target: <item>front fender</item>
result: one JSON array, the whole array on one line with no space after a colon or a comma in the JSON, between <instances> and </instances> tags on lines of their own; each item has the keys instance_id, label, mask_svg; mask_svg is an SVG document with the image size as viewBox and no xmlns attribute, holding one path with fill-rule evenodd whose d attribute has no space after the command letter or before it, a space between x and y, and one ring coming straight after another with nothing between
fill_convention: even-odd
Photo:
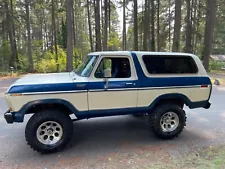
<instances>
[{"instance_id":1,"label":"front fender","mask_svg":"<svg viewBox=\"0 0 225 169\"><path fill-rule=\"evenodd\" d=\"M65 100L61 99L44 99L40 100L37 100L29 102L22 107L19 111L15 112L11 112L13 118L13 122L22 122L24 121L24 117L27 112L29 112L30 109L37 106L49 104L57 104L65 106L72 112L75 114L75 113L79 111L69 102Z\"/></svg>"}]
</instances>

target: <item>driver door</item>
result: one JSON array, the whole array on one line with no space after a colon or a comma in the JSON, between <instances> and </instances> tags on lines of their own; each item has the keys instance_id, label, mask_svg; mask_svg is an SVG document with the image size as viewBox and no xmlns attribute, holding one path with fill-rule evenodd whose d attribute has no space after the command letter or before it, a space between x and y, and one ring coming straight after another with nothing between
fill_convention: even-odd
<instances>
[{"instance_id":1,"label":"driver door","mask_svg":"<svg viewBox=\"0 0 225 169\"><path fill-rule=\"evenodd\" d=\"M123 56L118 57L114 56L113 57L107 56L101 58L101 60L97 67L94 71L90 79L89 86L88 97L89 111L96 110L108 110L117 109L136 108L137 104L137 99L138 95L137 88L137 77L136 72L134 68L133 60L129 57ZM112 78L108 78L108 85L106 85L106 80L104 77L104 69L111 69Z\"/></svg>"}]
</instances>

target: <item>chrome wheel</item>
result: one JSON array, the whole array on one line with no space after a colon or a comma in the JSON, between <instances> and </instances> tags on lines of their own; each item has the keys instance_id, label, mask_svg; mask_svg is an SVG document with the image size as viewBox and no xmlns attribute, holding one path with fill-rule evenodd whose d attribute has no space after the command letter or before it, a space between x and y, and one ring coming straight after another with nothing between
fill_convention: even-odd
<instances>
[{"instance_id":1,"label":"chrome wheel","mask_svg":"<svg viewBox=\"0 0 225 169\"><path fill-rule=\"evenodd\" d=\"M36 134L38 141L39 141L43 144L47 145L51 145L55 144L61 139L63 134L63 130L60 124L54 121L49 121L42 123L38 128L36 132Z\"/></svg>"},{"instance_id":2,"label":"chrome wheel","mask_svg":"<svg viewBox=\"0 0 225 169\"><path fill-rule=\"evenodd\" d=\"M178 128L179 122L179 118L177 114L173 112L169 112L165 113L162 117L160 121L161 129L162 127L163 132L171 132L175 130L176 130L177 126Z\"/></svg>"}]
</instances>

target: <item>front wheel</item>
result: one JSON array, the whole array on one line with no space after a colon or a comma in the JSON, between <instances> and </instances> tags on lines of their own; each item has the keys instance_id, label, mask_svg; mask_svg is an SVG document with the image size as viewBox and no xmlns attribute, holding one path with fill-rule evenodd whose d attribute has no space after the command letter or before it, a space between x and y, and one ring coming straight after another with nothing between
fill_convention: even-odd
<instances>
[{"instance_id":1,"label":"front wheel","mask_svg":"<svg viewBox=\"0 0 225 169\"><path fill-rule=\"evenodd\" d=\"M64 148L71 138L73 133L73 125L72 121L69 116L60 112L56 110L45 110L34 114L30 119L27 124L25 132L25 136L28 144L33 149L41 153L52 153L58 151L59 151Z\"/></svg>"},{"instance_id":2,"label":"front wheel","mask_svg":"<svg viewBox=\"0 0 225 169\"><path fill-rule=\"evenodd\" d=\"M183 130L185 125L186 125L186 116L185 111L178 105L174 104L170 103L172 104L166 104L160 105L155 109L153 113L149 115L150 125L153 131L156 136L162 139L171 139L178 136Z\"/></svg>"}]
</instances>

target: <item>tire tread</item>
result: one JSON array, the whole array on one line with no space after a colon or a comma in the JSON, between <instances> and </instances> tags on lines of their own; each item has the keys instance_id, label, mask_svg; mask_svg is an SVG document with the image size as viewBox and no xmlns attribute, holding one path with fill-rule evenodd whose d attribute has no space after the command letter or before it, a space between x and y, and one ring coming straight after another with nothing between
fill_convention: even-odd
<instances>
[{"instance_id":1,"label":"tire tread","mask_svg":"<svg viewBox=\"0 0 225 169\"><path fill-rule=\"evenodd\" d=\"M51 110L46 110L35 113L29 120L26 126L25 131L25 138L27 143L33 150L43 154L57 152L64 148L66 145L70 140L73 133L73 124L69 116L57 110L53 110L55 109ZM51 148L42 148L35 143L35 139L37 139L33 137L34 128L33 127L37 125L42 119L59 119L64 123L65 123L67 135L64 141L59 146Z\"/></svg>"},{"instance_id":2,"label":"tire tread","mask_svg":"<svg viewBox=\"0 0 225 169\"><path fill-rule=\"evenodd\" d=\"M150 127L155 135L159 138L165 140L172 139L179 136L183 131L183 130L186 125L186 119L187 119L185 111L178 105L173 103L166 103L168 104L159 105L149 117L149 121ZM176 133L172 134L171 135L167 133L168 134L163 133L160 128L157 122L161 116L160 115L164 110L168 110L166 109L172 109L177 110L178 113L179 111L179 119L180 117L183 119L180 119L183 124L180 124L179 129Z\"/></svg>"}]
</instances>

